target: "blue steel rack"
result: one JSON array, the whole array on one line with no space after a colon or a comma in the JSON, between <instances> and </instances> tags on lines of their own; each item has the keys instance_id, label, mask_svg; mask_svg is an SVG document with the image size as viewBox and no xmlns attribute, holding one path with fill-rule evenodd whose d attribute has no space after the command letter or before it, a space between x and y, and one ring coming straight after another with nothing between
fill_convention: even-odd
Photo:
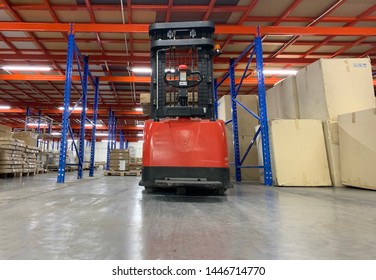
<instances>
[{"instance_id":1,"label":"blue steel rack","mask_svg":"<svg viewBox=\"0 0 376 280\"><path fill-rule=\"evenodd\" d=\"M116 141L117 137L116 132L116 120L114 112L110 109L109 108L108 123L108 136L107 149L107 153L106 170L109 170L110 158L110 152L112 149L116 149Z\"/></svg>"},{"instance_id":2,"label":"blue steel rack","mask_svg":"<svg viewBox=\"0 0 376 280\"><path fill-rule=\"evenodd\" d=\"M85 146L85 123L87 121L93 125L90 161L90 176L94 176L94 160L96 123L97 119L99 80L93 77L89 70L89 60L88 56L83 56L80 51L74 40L73 25L71 25L70 32L68 38L68 44L65 82L64 97L64 108L62 118L62 126L60 147L59 164L57 178L57 183L64 183L65 179L66 154L68 146L67 141L68 133L72 139L72 148L76 151L79 163L69 165L78 165L78 170L77 179L82 179L83 175L84 154ZM79 74L82 86L82 96L75 104L71 110L70 107L70 97L72 82L73 61L76 61ZM69 117L79 104L81 105L80 129L79 140L79 150L75 144L73 131L70 125ZM89 120L86 115L88 78L90 78L95 90L93 121ZM81 63L83 66L83 70L81 70Z\"/></svg>"},{"instance_id":3,"label":"blue steel rack","mask_svg":"<svg viewBox=\"0 0 376 280\"><path fill-rule=\"evenodd\" d=\"M262 43L259 28L258 26L255 39L242 53L235 61L232 57L230 60L230 69L219 82L215 81L215 100L217 97L217 88L228 78L230 78L230 89L232 113L232 119L227 121L226 124L232 122L233 133L235 174L236 181L241 181L241 168L264 168L264 184L268 186L272 186L272 176L270 154L269 137L267 116L265 90L263 68ZM236 99L254 55L256 56L256 68L258 84L258 98L260 115L258 115L250 110ZM260 126L241 159L240 154L238 129L237 106L239 106L259 121ZM263 166L244 166L242 165L260 133L261 133L261 137L263 160ZM251 53L243 74L238 85L236 85L235 78L235 67L240 60L250 53Z\"/></svg>"}]
</instances>

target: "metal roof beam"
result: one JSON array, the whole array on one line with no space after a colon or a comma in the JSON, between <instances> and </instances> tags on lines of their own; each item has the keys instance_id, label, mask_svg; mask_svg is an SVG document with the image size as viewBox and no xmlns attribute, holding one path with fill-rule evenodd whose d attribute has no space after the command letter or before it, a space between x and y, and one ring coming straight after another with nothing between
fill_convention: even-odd
<instances>
[{"instance_id":1,"label":"metal roof beam","mask_svg":"<svg viewBox=\"0 0 376 280\"><path fill-rule=\"evenodd\" d=\"M314 35L357 36L374 36L376 33L376 27L307 27L285 26L261 26L261 35ZM74 32L95 32L118 33L128 32L129 33L148 33L148 24L104 24L98 23L94 24L74 23ZM49 32L69 32L69 24L63 23L37 23L15 22L2 22L0 26L0 31L22 31L26 32L30 31ZM218 34L246 35L256 34L256 26L224 25L217 25L215 33Z\"/></svg>"}]
</instances>

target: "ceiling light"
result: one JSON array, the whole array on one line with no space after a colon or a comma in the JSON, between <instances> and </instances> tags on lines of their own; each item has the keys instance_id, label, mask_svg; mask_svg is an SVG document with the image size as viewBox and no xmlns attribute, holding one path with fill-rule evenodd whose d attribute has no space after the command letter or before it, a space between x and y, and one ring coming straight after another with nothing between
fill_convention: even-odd
<instances>
[{"instance_id":1,"label":"ceiling light","mask_svg":"<svg viewBox=\"0 0 376 280\"><path fill-rule=\"evenodd\" d=\"M152 72L151 68L143 67L134 67L136 68L132 68L132 72L137 73L150 73Z\"/></svg>"},{"instance_id":2,"label":"ceiling light","mask_svg":"<svg viewBox=\"0 0 376 280\"><path fill-rule=\"evenodd\" d=\"M21 66L14 66L11 65L7 66L2 66L1 68L6 71L48 71L52 70L52 68L47 66L31 66L25 65Z\"/></svg>"},{"instance_id":3,"label":"ceiling light","mask_svg":"<svg viewBox=\"0 0 376 280\"><path fill-rule=\"evenodd\" d=\"M12 107L5 105L0 105L0 109L6 109L4 110L9 109Z\"/></svg>"},{"instance_id":4,"label":"ceiling light","mask_svg":"<svg viewBox=\"0 0 376 280\"><path fill-rule=\"evenodd\" d=\"M95 136L108 136L108 133L96 133Z\"/></svg>"},{"instance_id":5,"label":"ceiling light","mask_svg":"<svg viewBox=\"0 0 376 280\"><path fill-rule=\"evenodd\" d=\"M42 127L48 127L48 124L46 123L39 123L41 124L35 123L28 123L27 126L34 127L39 127L37 126Z\"/></svg>"},{"instance_id":6,"label":"ceiling light","mask_svg":"<svg viewBox=\"0 0 376 280\"><path fill-rule=\"evenodd\" d=\"M136 108L133 110L141 112L142 110L143 112L143 108Z\"/></svg>"},{"instance_id":7,"label":"ceiling light","mask_svg":"<svg viewBox=\"0 0 376 280\"><path fill-rule=\"evenodd\" d=\"M93 125L89 123L84 125L86 126L84 127L88 128L93 127ZM96 127L103 127L103 124L96 124Z\"/></svg>"},{"instance_id":8,"label":"ceiling light","mask_svg":"<svg viewBox=\"0 0 376 280\"><path fill-rule=\"evenodd\" d=\"M263 71L264 75L296 75L298 71L296 70L279 69L264 69Z\"/></svg>"},{"instance_id":9,"label":"ceiling light","mask_svg":"<svg viewBox=\"0 0 376 280\"><path fill-rule=\"evenodd\" d=\"M145 125L137 124L136 127L138 127L143 128L144 126Z\"/></svg>"},{"instance_id":10,"label":"ceiling light","mask_svg":"<svg viewBox=\"0 0 376 280\"><path fill-rule=\"evenodd\" d=\"M142 133L138 133L137 136L143 137L145 135Z\"/></svg>"},{"instance_id":11,"label":"ceiling light","mask_svg":"<svg viewBox=\"0 0 376 280\"><path fill-rule=\"evenodd\" d=\"M56 136L58 136L62 134L59 132L52 132L51 135Z\"/></svg>"},{"instance_id":12,"label":"ceiling light","mask_svg":"<svg viewBox=\"0 0 376 280\"><path fill-rule=\"evenodd\" d=\"M82 111L82 107L76 107L75 106L74 111ZM62 111L64 110L64 107L62 106L61 105L58 109ZM73 108L74 107L69 107L69 110L72 110Z\"/></svg>"}]
</instances>

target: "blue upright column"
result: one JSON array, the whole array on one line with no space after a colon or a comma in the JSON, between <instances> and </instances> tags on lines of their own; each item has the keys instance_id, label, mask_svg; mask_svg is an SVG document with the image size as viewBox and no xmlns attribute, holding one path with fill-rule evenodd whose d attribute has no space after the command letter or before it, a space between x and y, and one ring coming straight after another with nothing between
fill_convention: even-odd
<instances>
[{"instance_id":1,"label":"blue upright column","mask_svg":"<svg viewBox=\"0 0 376 280\"><path fill-rule=\"evenodd\" d=\"M57 177L57 183L64 183L65 179L65 167L66 161L67 141L67 137L69 121L68 116L69 118L69 112L70 98L72 78L73 53L74 49L74 35L72 31L72 25L71 30L68 39L68 44L67 59L65 80L64 101L64 109L62 117L62 124L61 139L59 161L59 165Z\"/></svg>"},{"instance_id":2,"label":"blue upright column","mask_svg":"<svg viewBox=\"0 0 376 280\"><path fill-rule=\"evenodd\" d=\"M123 130L120 130L119 138L120 146L119 148L122 149L124 149L124 137Z\"/></svg>"},{"instance_id":3,"label":"blue upright column","mask_svg":"<svg viewBox=\"0 0 376 280\"><path fill-rule=\"evenodd\" d=\"M97 116L98 109L99 89L99 78L97 77L95 81L95 87L94 104L94 108L93 121L92 119L93 125L91 141L91 149L90 160L89 177L93 177L94 176L95 154L96 136L96 132Z\"/></svg>"},{"instance_id":4,"label":"blue upright column","mask_svg":"<svg viewBox=\"0 0 376 280\"><path fill-rule=\"evenodd\" d=\"M240 155L238 128L237 107L235 100L236 96L235 71L234 60L232 57L230 60L230 90L231 98L232 114L232 118L233 140L234 148L235 170L235 176L237 182L241 181Z\"/></svg>"},{"instance_id":5,"label":"blue upright column","mask_svg":"<svg viewBox=\"0 0 376 280\"><path fill-rule=\"evenodd\" d=\"M84 158L85 144L85 129L86 117L87 95L88 74L89 70L88 61L89 60L88 56L84 56L84 70L82 84L82 97L81 99L82 107L80 123L80 128L79 149L79 159L78 172L77 179L82 179L83 173Z\"/></svg>"},{"instance_id":6,"label":"blue upright column","mask_svg":"<svg viewBox=\"0 0 376 280\"><path fill-rule=\"evenodd\" d=\"M263 66L262 45L260 33L258 28L258 33L255 39L256 57L256 66L258 82L258 96L260 115L260 120L262 143L263 156L264 170L264 181L265 185L270 186L273 184L272 180L272 176L270 154L269 138L268 127L267 113L266 102L264 81Z\"/></svg>"},{"instance_id":7,"label":"blue upright column","mask_svg":"<svg viewBox=\"0 0 376 280\"><path fill-rule=\"evenodd\" d=\"M116 149L117 134L117 130L116 125L117 127L117 122L115 117L115 113L113 112L112 111L113 116L112 117L113 122L112 131L113 142L112 143L112 149Z\"/></svg>"},{"instance_id":8,"label":"blue upright column","mask_svg":"<svg viewBox=\"0 0 376 280\"><path fill-rule=\"evenodd\" d=\"M112 114L111 109L109 109L108 120L108 134L107 151L106 170L109 170L110 152L111 148L112 136Z\"/></svg>"}]
</instances>

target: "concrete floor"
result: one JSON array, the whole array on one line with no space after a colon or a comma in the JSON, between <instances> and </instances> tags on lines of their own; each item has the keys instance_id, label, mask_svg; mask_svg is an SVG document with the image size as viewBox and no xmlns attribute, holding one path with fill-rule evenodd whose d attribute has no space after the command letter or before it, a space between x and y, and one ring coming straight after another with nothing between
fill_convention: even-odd
<instances>
[{"instance_id":1,"label":"concrete floor","mask_svg":"<svg viewBox=\"0 0 376 280\"><path fill-rule=\"evenodd\" d=\"M376 259L376 192L350 188L277 188L243 183L237 184L222 197L208 195L201 193L182 196L177 196L173 193L146 194L138 185L139 177L105 177L99 172L96 178L88 178L78 182L74 177L77 173L68 173L66 184L56 184L56 173L20 178L0 179L0 259Z\"/></svg>"}]
</instances>

